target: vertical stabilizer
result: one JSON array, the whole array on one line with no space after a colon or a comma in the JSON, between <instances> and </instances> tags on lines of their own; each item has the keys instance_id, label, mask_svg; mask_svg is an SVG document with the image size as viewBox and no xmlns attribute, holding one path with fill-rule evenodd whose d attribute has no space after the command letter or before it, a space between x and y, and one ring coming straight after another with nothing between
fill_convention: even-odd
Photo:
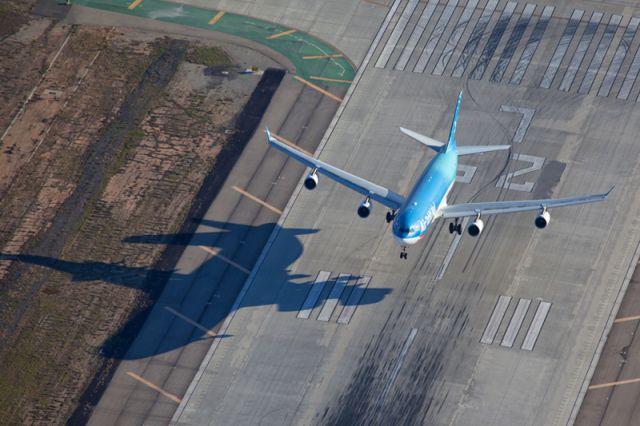
<instances>
[{"instance_id":1,"label":"vertical stabilizer","mask_svg":"<svg viewBox=\"0 0 640 426\"><path fill-rule=\"evenodd\" d=\"M458 117L463 91L460 91L457 101L457 103L454 114L452 122L449 136L446 149L446 152L457 149L456 145L455 136L456 129Z\"/></svg>"}]
</instances>

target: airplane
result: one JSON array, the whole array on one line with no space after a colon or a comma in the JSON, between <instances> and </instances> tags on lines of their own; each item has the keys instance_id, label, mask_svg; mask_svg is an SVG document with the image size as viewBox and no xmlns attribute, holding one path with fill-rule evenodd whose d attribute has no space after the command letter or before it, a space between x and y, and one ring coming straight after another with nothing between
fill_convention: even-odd
<instances>
[{"instance_id":1,"label":"airplane","mask_svg":"<svg viewBox=\"0 0 640 426\"><path fill-rule=\"evenodd\" d=\"M473 237L479 236L485 227L482 217L489 215L530 211L539 211L533 223L538 229L545 229L550 221L549 209L559 207L596 202L606 199L614 187L603 193L555 199L548 199L468 203L448 205L447 198L455 182L459 156L511 149L511 145L457 146L455 136L458 117L463 91L459 93L447 143L441 142L400 126L401 132L435 151L436 155L427 166L408 196L404 197L384 187L349 173L306 154L292 146L273 137L267 127L265 131L270 145L311 168L304 181L304 186L311 191L318 186L318 174L323 174L337 182L365 196L356 213L362 218L368 217L372 210L372 200L392 209L386 215L387 224L393 222L391 226L393 235L402 248L400 259L407 259L406 247L415 244L426 235L430 225L435 219L454 219L454 223L449 223L449 232L462 234L462 225L458 219L465 217L475 217L466 230Z\"/></svg>"}]
</instances>

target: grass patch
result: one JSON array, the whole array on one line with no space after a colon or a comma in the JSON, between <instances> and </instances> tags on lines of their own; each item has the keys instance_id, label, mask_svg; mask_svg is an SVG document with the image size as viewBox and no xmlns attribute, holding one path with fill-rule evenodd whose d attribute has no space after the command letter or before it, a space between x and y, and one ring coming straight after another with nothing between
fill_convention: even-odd
<instances>
[{"instance_id":1,"label":"grass patch","mask_svg":"<svg viewBox=\"0 0 640 426\"><path fill-rule=\"evenodd\" d=\"M209 66L231 65L232 63L231 59L225 51L217 47L191 47L188 51L185 59L189 62L202 65Z\"/></svg>"}]
</instances>

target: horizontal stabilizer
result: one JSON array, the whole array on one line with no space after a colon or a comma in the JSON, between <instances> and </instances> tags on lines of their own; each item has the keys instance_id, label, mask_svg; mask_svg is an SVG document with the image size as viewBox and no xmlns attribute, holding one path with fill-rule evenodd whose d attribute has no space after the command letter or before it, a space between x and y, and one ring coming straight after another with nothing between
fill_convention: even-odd
<instances>
[{"instance_id":1,"label":"horizontal stabilizer","mask_svg":"<svg viewBox=\"0 0 640 426\"><path fill-rule=\"evenodd\" d=\"M509 145L486 145L482 146L458 146L457 149L459 156L471 154L476 154L480 153L491 152L501 150L506 150L512 147Z\"/></svg>"},{"instance_id":2,"label":"horizontal stabilizer","mask_svg":"<svg viewBox=\"0 0 640 426\"><path fill-rule=\"evenodd\" d=\"M405 128L400 127L400 131L406 135L438 152L442 152L442 148L446 146L446 144L426 136Z\"/></svg>"}]
</instances>

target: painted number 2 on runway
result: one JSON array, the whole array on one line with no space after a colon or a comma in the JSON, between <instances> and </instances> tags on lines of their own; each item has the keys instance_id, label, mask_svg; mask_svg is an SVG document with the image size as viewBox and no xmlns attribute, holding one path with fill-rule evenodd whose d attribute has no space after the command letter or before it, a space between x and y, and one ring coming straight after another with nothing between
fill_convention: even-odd
<instances>
[{"instance_id":1,"label":"painted number 2 on runway","mask_svg":"<svg viewBox=\"0 0 640 426\"><path fill-rule=\"evenodd\" d=\"M512 154L512 160L528 163L529 165L523 168L500 176L495 187L525 192L531 192L535 183L527 180L523 183L517 183L511 182L511 179L540 170L544 164L546 158L537 156L521 154ZM515 143L522 143L526 133L535 113L535 109L506 105L501 105L500 111L505 112L523 114L515 134L511 140ZM460 164L458 172L462 174L457 176L457 182L464 183L470 183L475 175L477 168L473 166L464 165Z\"/></svg>"}]
</instances>

